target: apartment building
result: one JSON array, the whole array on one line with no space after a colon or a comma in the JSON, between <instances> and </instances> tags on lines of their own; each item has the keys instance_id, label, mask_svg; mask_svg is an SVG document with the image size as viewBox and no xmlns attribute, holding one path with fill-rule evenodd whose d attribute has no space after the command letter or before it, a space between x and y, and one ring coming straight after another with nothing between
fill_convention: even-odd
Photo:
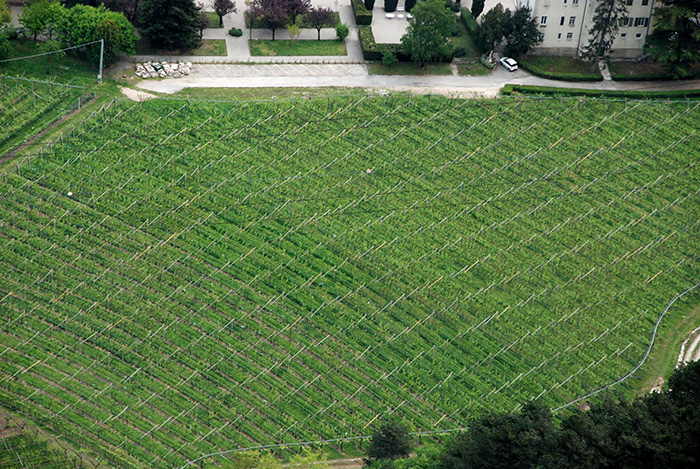
<instances>
[{"instance_id":1,"label":"apartment building","mask_svg":"<svg viewBox=\"0 0 700 469\"><path fill-rule=\"evenodd\" d=\"M592 25L594 13L598 4L598 0L520 0L520 3L529 5L541 31L544 35L542 43L533 52L537 54L578 56L589 42L589 31ZM624 0L628 10L627 17L621 21L619 31L612 48L612 57L637 57L643 54L643 47L647 34L651 33L652 19L652 13L657 0Z\"/></svg>"}]
</instances>

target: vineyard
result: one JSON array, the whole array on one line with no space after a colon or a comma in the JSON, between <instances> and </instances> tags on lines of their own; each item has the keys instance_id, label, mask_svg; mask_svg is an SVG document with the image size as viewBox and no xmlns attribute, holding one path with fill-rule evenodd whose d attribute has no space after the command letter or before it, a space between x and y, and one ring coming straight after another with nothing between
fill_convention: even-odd
<instances>
[{"instance_id":1,"label":"vineyard","mask_svg":"<svg viewBox=\"0 0 700 469\"><path fill-rule=\"evenodd\" d=\"M182 467L208 454L255 446L367 435L392 414L411 422L418 432L456 429L486 410L512 410L532 398L556 407L625 374L640 361L659 313L677 294L697 282L700 272L700 139L697 135L700 104L564 99L463 100L431 97L361 96L262 102L116 101L87 117L52 145L0 179L0 399L9 408L97 452L106 463L119 466Z\"/></svg>"},{"instance_id":2,"label":"vineyard","mask_svg":"<svg viewBox=\"0 0 700 469\"><path fill-rule=\"evenodd\" d=\"M69 112L80 107L81 103L89 100L91 96L84 87L76 86L56 85L52 83L18 78L11 78L0 76L0 159L8 151L40 131L48 124Z\"/></svg>"}]
</instances>

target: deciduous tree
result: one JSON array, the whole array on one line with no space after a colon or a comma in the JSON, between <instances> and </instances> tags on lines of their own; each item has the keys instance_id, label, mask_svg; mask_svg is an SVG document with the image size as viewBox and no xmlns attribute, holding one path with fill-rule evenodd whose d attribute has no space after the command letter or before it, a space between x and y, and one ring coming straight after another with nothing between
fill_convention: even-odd
<instances>
[{"instance_id":1,"label":"deciduous tree","mask_svg":"<svg viewBox=\"0 0 700 469\"><path fill-rule=\"evenodd\" d=\"M422 66L427 62L434 61L451 56L452 48L450 41L452 30L456 23L456 19L453 13L447 9L443 0L425 0L418 3L412 10L413 18L408 20L408 27L401 41L405 53L410 56L412 61L418 63Z\"/></svg>"},{"instance_id":2,"label":"deciduous tree","mask_svg":"<svg viewBox=\"0 0 700 469\"><path fill-rule=\"evenodd\" d=\"M389 420L380 427L372 436L367 453L370 461L378 459L389 459L389 460L408 457L412 448L412 443L407 426L395 420ZM429 2L434 0L425 0Z\"/></svg>"},{"instance_id":3,"label":"deciduous tree","mask_svg":"<svg viewBox=\"0 0 700 469\"><path fill-rule=\"evenodd\" d=\"M289 17L289 13L287 0L252 0L250 11L250 17L252 18L259 17L257 18L263 17L268 27L272 32L272 40L275 40L275 34L276 30L284 26Z\"/></svg>"},{"instance_id":4,"label":"deciduous tree","mask_svg":"<svg viewBox=\"0 0 700 469\"><path fill-rule=\"evenodd\" d=\"M485 14L482 19L477 39L483 51L490 51L500 44L509 31L511 22L511 13L509 9L504 9L500 3Z\"/></svg>"},{"instance_id":5,"label":"deciduous tree","mask_svg":"<svg viewBox=\"0 0 700 469\"><path fill-rule=\"evenodd\" d=\"M332 23L334 16L333 11L329 8L323 7L317 6L319 7L312 7L304 16L305 22L317 30L318 34L318 40L322 39L320 38L321 29L327 25Z\"/></svg>"},{"instance_id":6,"label":"deciduous tree","mask_svg":"<svg viewBox=\"0 0 700 469\"><path fill-rule=\"evenodd\" d=\"M238 12L234 1L230 0L214 0L213 5L214 10L219 17L219 27L223 27L223 17L231 13Z\"/></svg>"},{"instance_id":7,"label":"deciduous tree","mask_svg":"<svg viewBox=\"0 0 700 469\"><path fill-rule=\"evenodd\" d=\"M311 7L311 0L286 0L287 6L287 10L289 15L292 19L292 23L295 24L298 16L303 15L308 12Z\"/></svg>"}]
</instances>

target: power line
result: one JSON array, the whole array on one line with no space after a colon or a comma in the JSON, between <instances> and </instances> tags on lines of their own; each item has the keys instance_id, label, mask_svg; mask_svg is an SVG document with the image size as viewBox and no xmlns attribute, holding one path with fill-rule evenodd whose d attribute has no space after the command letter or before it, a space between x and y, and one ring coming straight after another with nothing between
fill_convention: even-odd
<instances>
[{"instance_id":1,"label":"power line","mask_svg":"<svg viewBox=\"0 0 700 469\"><path fill-rule=\"evenodd\" d=\"M102 39L97 41L95 41L76 46L74 46L58 50L29 56L14 58L10 59L0 60L0 63L3 63L16 61L45 56L79 48L88 46L94 44L101 43Z\"/></svg>"}]
</instances>

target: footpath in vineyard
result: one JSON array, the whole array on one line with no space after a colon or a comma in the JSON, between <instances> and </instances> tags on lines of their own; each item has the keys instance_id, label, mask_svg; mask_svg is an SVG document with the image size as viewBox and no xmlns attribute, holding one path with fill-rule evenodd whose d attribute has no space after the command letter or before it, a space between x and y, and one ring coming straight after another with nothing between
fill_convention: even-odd
<instances>
[{"instance_id":1,"label":"footpath in vineyard","mask_svg":"<svg viewBox=\"0 0 700 469\"><path fill-rule=\"evenodd\" d=\"M698 167L700 103L569 99L462 100L436 97L356 95L263 102L202 102L183 100L113 101L0 178L0 398L8 407L98 453L104 461L117 466L180 467L211 454L249 447L327 440L334 446L368 434L388 416L410 420L418 431L453 431L485 411L515 409L532 398L556 408L629 372L644 355L660 312L677 294L697 282L700 266L700 171ZM614 391L629 394L633 386L624 381Z\"/></svg>"}]
</instances>

